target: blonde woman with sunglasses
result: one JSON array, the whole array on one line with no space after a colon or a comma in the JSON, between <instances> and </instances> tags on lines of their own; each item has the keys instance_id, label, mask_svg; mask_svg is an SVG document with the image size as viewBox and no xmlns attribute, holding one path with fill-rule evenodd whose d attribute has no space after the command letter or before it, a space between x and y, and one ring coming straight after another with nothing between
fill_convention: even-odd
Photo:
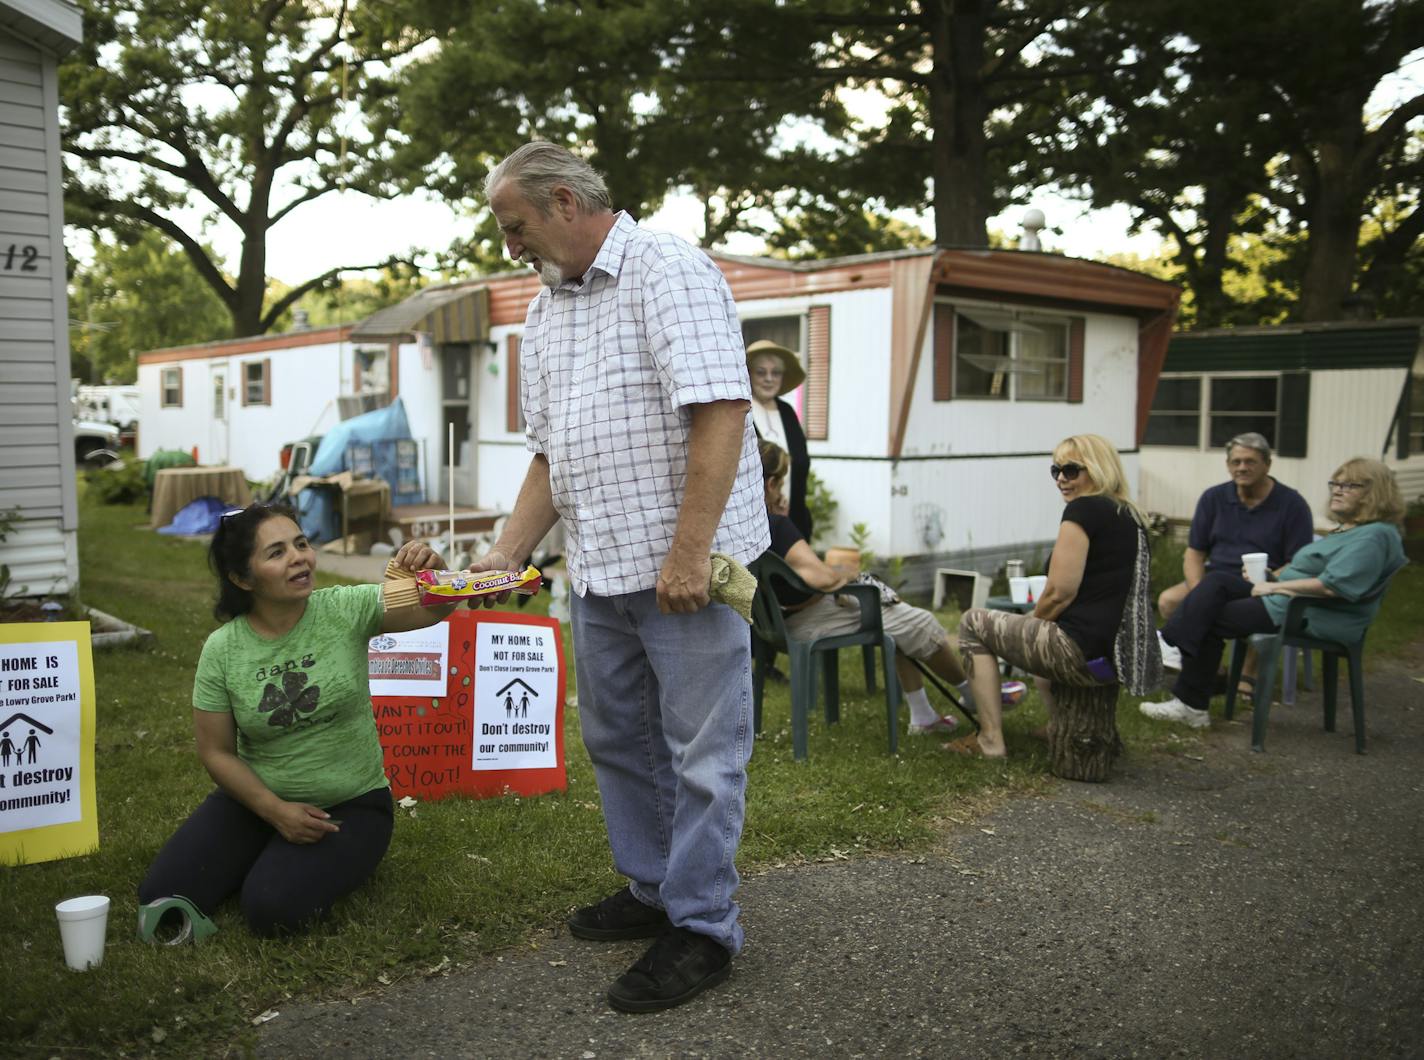
<instances>
[{"instance_id":1,"label":"blonde woman with sunglasses","mask_svg":"<svg viewBox=\"0 0 1424 1060\"><path fill-rule=\"evenodd\" d=\"M998 697L992 694L1000 679L996 656L1036 676L1053 725L1054 707L1049 690L1050 682L1087 686L1114 680L1112 659L1137 572L1141 572L1136 614L1146 606L1144 517L1130 497L1123 468L1112 444L1101 436L1086 434L1065 438L1054 450L1050 473L1065 505L1047 574L1047 583L1030 615L971 608L962 618L958 641L979 713L980 732L951 742L946 748L963 754L999 757L1006 755ZM1155 640L1148 623L1137 638L1151 648L1160 673Z\"/></svg>"},{"instance_id":2,"label":"blonde woman with sunglasses","mask_svg":"<svg viewBox=\"0 0 1424 1060\"><path fill-rule=\"evenodd\" d=\"M1291 595L1331 599L1332 607L1313 610L1306 618L1308 632L1323 639L1346 641L1357 639L1370 624L1382 603L1377 591L1405 561L1399 527L1404 507L1393 473L1379 460L1357 457L1342 464L1327 482L1329 515L1338 525L1327 535L1300 549L1280 572L1263 583L1252 584L1242 572L1210 572L1185 599L1162 631L1163 639L1182 652L1182 667L1169 701L1141 704L1141 712L1152 719L1180 722L1194 728L1207 728L1213 679L1220 664L1226 640L1280 629Z\"/></svg>"}]
</instances>

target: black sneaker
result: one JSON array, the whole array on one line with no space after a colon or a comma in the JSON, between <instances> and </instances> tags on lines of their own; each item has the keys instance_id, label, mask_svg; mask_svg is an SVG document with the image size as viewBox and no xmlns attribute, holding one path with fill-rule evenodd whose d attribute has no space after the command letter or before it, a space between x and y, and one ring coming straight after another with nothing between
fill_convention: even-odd
<instances>
[{"instance_id":1,"label":"black sneaker","mask_svg":"<svg viewBox=\"0 0 1424 1060\"><path fill-rule=\"evenodd\" d=\"M664 910L645 904L634 896L628 886L597 903L576 910L566 921L573 936L589 940L606 941L655 937L670 925Z\"/></svg>"},{"instance_id":2,"label":"black sneaker","mask_svg":"<svg viewBox=\"0 0 1424 1060\"><path fill-rule=\"evenodd\" d=\"M608 1001L614 1009L634 1013L658 1011L680 1005L730 976L732 957L730 951L710 937L684 928L671 927L657 939L644 955L612 985L608 992Z\"/></svg>"}]
</instances>

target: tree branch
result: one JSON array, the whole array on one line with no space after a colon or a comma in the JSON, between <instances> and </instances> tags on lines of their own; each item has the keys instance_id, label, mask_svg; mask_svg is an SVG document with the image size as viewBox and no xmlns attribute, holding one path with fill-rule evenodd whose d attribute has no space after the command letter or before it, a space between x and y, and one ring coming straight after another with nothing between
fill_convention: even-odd
<instances>
[{"instance_id":1,"label":"tree branch","mask_svg":"<svg viewBox=\"0 0 1424 1060\"><path fill-rule=\"evenodd\" d=\"M346 265L335 267L296 286L276 300L268 310L263 313L260 323L261 334L274 326L280 315L307 293L318 288L342 272L353 271L363 271L386 268L396 264L407 264L413 267L418 267L414 259L393 255L381 262L364 265Z\"/></svg>"}]
</instances>

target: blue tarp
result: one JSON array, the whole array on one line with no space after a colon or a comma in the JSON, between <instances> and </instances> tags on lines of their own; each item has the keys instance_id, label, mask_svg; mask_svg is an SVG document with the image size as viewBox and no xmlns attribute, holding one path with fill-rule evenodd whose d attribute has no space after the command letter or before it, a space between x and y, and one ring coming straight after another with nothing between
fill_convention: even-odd
<instances>
[{"instance_id":1,"label":"blue tarp","mask_svg":"<svg viewBox=\"0 0 1424 1060\"><path fill-rule=\"evenodd\" d=\"M215 532L219 524L221 515L232 506L216 497L200 497L190 502L176 513L172 523L158 529L159 533L174 535L195 535Z\"/></svg>"},{"instance_id":2,"label":"blue tarp","mask_svg":"<svg viewBox=\"0 0 1424 1060\"><path fill-rule=\"evenodd\" d=\"M419 451L412 445L403 447L393 444L412 439L402 399L397 398L390 406L354 417L335 426L323 436L306 473L314 477L325 477L346 470L356 470L385 479L390 484L395 503L408 504L422 500L415 458ZM303 532L314 541L329 541L339 536L340 509L332 491L318 486L303 490L294 498ZM353 469L348 460L354 451L362 465Z\"/></svg>"},{"instance_id":3,"label":"blue tarp","mask_svg":"<svg viewBox=\"0 0 1424 1060\"><path fill-rule=\"evenodd\" d=\"M346 453L351 445L411 438L411 434L402 399L398 398L390 406L354 417L335 426L324 435L307 473L316 477L328 476L346 469Z\"/></svg>"}]
</instances>

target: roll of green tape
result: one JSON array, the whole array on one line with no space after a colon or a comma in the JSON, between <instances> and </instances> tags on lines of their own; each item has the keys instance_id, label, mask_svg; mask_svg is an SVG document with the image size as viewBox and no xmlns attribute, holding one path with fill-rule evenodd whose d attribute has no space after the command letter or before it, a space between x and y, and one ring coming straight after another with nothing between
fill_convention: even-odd
<instances>
[{"instance_id":1,"label":"roll of green tape","mask_svg":"<svg viewBox=\"0 0 1424 1060\"><path fill-rule=\"evenodd\" d=\"M145 942L178 945L190 941L196 944L217 932L217 926L189 900L180 895L155 900L138 908L138 929L140 938ZM159 927L165 916L172 911L179 915L181 923L176 936L162 941L158 936Z\"/></svg>"}]
</instances>

